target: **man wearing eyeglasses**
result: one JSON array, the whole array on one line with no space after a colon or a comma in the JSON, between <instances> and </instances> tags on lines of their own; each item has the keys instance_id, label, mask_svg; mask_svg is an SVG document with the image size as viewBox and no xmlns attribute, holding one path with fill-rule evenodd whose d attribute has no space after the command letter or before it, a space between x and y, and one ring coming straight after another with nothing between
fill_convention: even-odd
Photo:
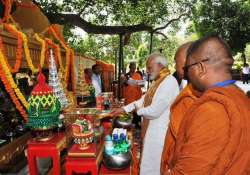
<instances>
[{"instance_id":1,"label":"man wearing eyeglasses","mask_svg":"<svg viewBox=\"0 0 250 175\"><path fill-rule=\"evenodd\" d=\"M171 112L170 117L170 121L168 126L165 126L168 128L166 136L163 150L161 160L161 173L165 171L170 166L169 163L170 163L173 156L175 143L177 139L178 132L180 125L180 124L183 119L185 114L190 108L193 104L200 94L193 89L190 83L184 87L171 106L170 111ZM187 49L189 48L192 43L193 42L187 42L179 47L176 52L175 57L176 67L175 65L177 76L181 83L186 78L184 75L184 71L183 67L185 66Z\"/></svg>"},{"instance_id":2,"label":"man wearing eyeglasses","mask_svg":"<svg viewBox=\"0 0 250 175\"><path fill-rule=\"evenodd\" d=\"M185 71L193 87L203 93L201 97L197 99L183 119L180 126L171 164L168 170L165 170L164 175L181 175L185 174L200 175L242 175L249 174L250 170L250 119L249 115L250 111L250 101L242 91L234 85L235 81L232 80L231 69L233 62L233 58L227 44L220 37L212 35L198 40L191 45L188 50Z\"/></svg>"}]
</instances>

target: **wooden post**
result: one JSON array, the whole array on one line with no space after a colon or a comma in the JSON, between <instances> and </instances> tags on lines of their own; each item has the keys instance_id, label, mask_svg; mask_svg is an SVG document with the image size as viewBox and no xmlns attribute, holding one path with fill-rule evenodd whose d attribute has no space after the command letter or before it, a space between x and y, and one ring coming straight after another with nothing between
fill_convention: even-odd
<instances>
[{"instance_id":1,"label":"wooden post","mask_svg":"<svg viewBox=\"0 0 250 175\"><path fill-rule=\"evenodd\" d=\"M151 32L150 35L150 41L149 54L153 53L152 52L153 44L153 32Z\"/></svg>"},{"instance_id":2,"label":"wooden post","mask_svg":"<svg viewBox=\"0 0 250 175\"><path fill-rule=\"evenodd\" d=\"M121 77L122 69L123 65L122 67L123 55L123 34L119 34L120 38L119 50L119 54L118 67L118 98L120 101L121 97L121 86L122 88L121 83Z\"/></svg>"},{"instance_id":3,"label":"wooden post","mask_svg":"<svg viewBox=\"0 0 250 175\"><path fill-rule=\"evenodd\" d=\"M153 53L152 52L153 44L153 32L151 32L150 35L150 41L149 54ZM147 79L148 77L147 82L147 91L149 88L150 80L148 75Z\"/></svg>"}]
</instances>

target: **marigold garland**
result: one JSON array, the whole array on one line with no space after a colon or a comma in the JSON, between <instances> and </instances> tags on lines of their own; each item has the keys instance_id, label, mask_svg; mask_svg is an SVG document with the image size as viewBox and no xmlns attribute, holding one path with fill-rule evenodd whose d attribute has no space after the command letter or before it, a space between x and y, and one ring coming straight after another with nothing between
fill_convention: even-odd
<instances>
[{"instance_id":1,"label":"marigold garland","mask_svg":"<svg viewBox=\"0 0 250 175\"><path fill-rule=\"evenodd\" d=\"M6 77L10 84L10 85L14 90L17 96L22 103L25 107L27 109L29 105L25 98L24 97L19 89L16 84L8 67L6 62L6 58L4 58L4 56L1 51L0 59L1 57L0 62L0 63L2 67L4 74L5 72Z\"/></svg>"},{"instance_id":2,"label":"marigold garland","mask_svg":"<svg viewBox=\"0 0 250 175\"><path fill-rule=\"evenodd\" d=\"M4 85L6 90L10 96L17 109L18 109L20 113L26 122L28 119L28 117L26 112L18 100L18 97L20 100L26 108L28 108L28 104L26 100L23 96L19 89L15 83L8 67L3 54L1 50L0 51L0 76L2 81ZM16 93L17 97L15 95Z\"/></svg>"},{"instance_id":3,"label":"marigold garland","mask_svg":"<svg viewBox=\"0 0 250 175\"><path fill-rule=\"evenodd\" d=\"M11 72L14 73L18 72L20 68L22 60L23 54L22 56L23 50L23 40L21 34L21 32L17 31L12 25L4 23L4 28L10 33L17 36L17 44L16 57L16 61L14 67L15 68L11 68ZM1 45L2 50L4 50L3 47L3 45ZM9 65L8 65L9 67L11 66Z\"/></svg>"},{"instance_id":4,"label":"marigold garland","mask_svg":"<svg viewBox=\"0 0 250 175\"><path fill-rule=\"evenodd\" d=\"M35 39L41 43L41 49L40 64L41 68L43 68L45 59L46 45L46 41L43 39L36 33L34 36L35 36Z\"/></svg>"},{"instance_id":5,"label":"marigold garland","mask_svg":"<svg viewBox=\"0 0 250 175\"><path fill-rule=\"evenodd\" d=\"M71 50L71 77L72 87L72 91L75 92L75 84L76 86L75 81L75 65L74 56L74 52L75 51Z\"/></svg>"},{"instance_id":6,"label":"marigold garland","mask_svg":"<svg viewBox=\"0 0 250 175\"><path fill-rule=\"evenodd\" d=\"M31 55L30 57L30 52L28 44L28 41L26 35L23 33L21 33L23 41L25 54L26 60L28 64L29 67L33 73L39 72L38 71L38 69L34 67L33 63L32 62Z\"/></svg>"},{"instance_id":7,"label":"marigold garland","mask_svg":"<svg viewBox=\"0 0 250 175\"><path fill-rule=\"evenodd\" d=\"M25 54L25 57L29 67L33 73L38 72L38 69L35 68L32 62L32 60L30 54L28 43L28 41L26 35L20 31L18 31L14 25L8 24L4 24L4 25L8 30L13 32L18 33L18 37L20 37L22 39L23 43L24 50Z\"/></svg>"}]
</instances>

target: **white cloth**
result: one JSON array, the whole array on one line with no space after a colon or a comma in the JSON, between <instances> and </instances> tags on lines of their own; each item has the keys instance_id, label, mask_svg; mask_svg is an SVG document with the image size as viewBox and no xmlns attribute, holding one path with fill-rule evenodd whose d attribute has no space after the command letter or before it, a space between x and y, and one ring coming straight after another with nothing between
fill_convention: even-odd
<instances>
[{"instance_id":1,"label":"white cloth","mask_svg":"<svg viewBox=\"0 0 250 175\"><path fill-rule=\"evenodd\" d=\"M127 106L123 107L126 112L130 112L134 110L136 105L138 109L137 114L146 118L151 120L150 121L144 140L143 147L143 151L140 168L140 175L160 175L160 168L161 156L163 149L165 138L166 132L168 127L170 110L171 105L175 99L179 92L179 87L177 82L175 78L171 75L169 75L163 80L157 89L153 97L152 102L150 106L144 108L143 105L145 95L143 96L139 100L129 104Z\"/></svg>"},{"instance_id":2,"label":"white cloth","mask_svg":"<svg viewBox=\"0 0 250 175\"><path fill-rule=\"evenodd\" d=\"M182 79L180 86L180 91L183 90L188 83L187 80Z\"/></svg>"},{"instance_id":3,"label":"white cloth","mask_svg":"<svg viewBox=\"0 0 250 175\"><path fill-rule=\"evenodd\" d=\"M95 96L98 96L102 91L102 84L100 75L94 74L92 76L92 84L95 89Z\"/></svg>"},{"instance_id":4,"label":"white cloth","mask_svg":"<svg viewBox=\"0 0 250 175\"><path fill-rule=\"evenodd\" d=\"M250 70L249 72L249 67L243 67L242 72L244 74L249 74Z\"/></svg>"}]
</instances>

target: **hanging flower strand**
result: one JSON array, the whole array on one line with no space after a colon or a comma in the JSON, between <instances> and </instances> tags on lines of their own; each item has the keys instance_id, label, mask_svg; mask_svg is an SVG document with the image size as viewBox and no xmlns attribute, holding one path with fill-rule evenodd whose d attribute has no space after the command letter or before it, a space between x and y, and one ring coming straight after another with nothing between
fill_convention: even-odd
<instances>
[{"instance_id":1,"label":"hanging flower strand","mask_svg":"<svg viewBox=\"0 0 250 175\"><path fill-rule=\"evenodd\" d=\"M4 85L6 90L10 96L13 102L18 110L21 114L25 121L27 121L27 117L28 119L26 112L18 100L19 97L20 100L26 108L28 107L28 103L27 102L18 88L15 83L5 61L4 55L3 54L1 50L0 51L0 77ZM18 98L15 96L15 92L18 97Z\"/></svg>"},{"instance_id":2,"label":"hanging flower strand","mask_svg":"<svg viewBox=\"0 0 250 175\"><path fill-rule=\"evenodd\" d=\"M6 61L5 61L6 59L2 53L1 51L0 55L1 54L0 56L1 60L0 58L0 63L2 67L4 74L5 72L6 77L9 82L11 87L15 92L17 96L22 103L25 107L27 109L29 105L28 104L28 103L22 94L20 90L17 86L8 67Z\"/></svg>"},{"instance_id":3,"label":"hanging flower strand","mask_svg":"<svg viewBox=\"0 0 250 175\"><path fill-rule=\"evenodd\" d=\"M74 52L75 51L71 50L71 77L72 87L72 91L75 92L75 87L76 85L75 82L76 84L75 79L75 65L74 56Z\"/></svg>"},{"instance_id":4,"label":"hanging flower strand","mask_svg":"<svg viewBox=\"0 0 250 175\"><path fill-rule=\"evenodd\" d=\"M23 54L22 56L23 52L23 42L21 34L21 32L17 31L12 25L4 23L4 28L10 33L17 36L17 44L16 57L16 61L14 66L15 67L11 69L11 72L14 73L18 72L20 68L22 60ZM1 45L2 50L4 50L3 47L3 45ZM10 67L9 64L8 66Z\"/></svg>"},{"instance_id":5,"label":"hanging flower strand","mask_svg":"<svg viewBox=\"0 0 250 175\"><path fill-rule=\"evenodd\" d=\"M25 34L17 30L15 26L10 24L6 24L5 26L7 26L5 27L12 31L18 33L18 37L19 36L22 38L23 44L25 55L26 60L29 68L30 68L33 73L38 72L38 69L35 68L32 62L32 60L30 54L28 43L28 40Z\"/></svg>"},{"instance_id":6,"label":"hanging flower strand","mask_svg":"<svg viewBox=\"0 0 250 175\"><path fill-rule=\"evenodd\" d=\"M40 64L41 68L43 68L45 59L46 45L46 41L43 39L36 33L34 36L35 36L35 39L41 43L41 49Z\"/></svg>"},{"instance_id":7,"label":"hanging flower strand","mask_svg":"<svg viewBox=\"0 0 250 175\"><path fill-rule=\"evenodd\" d=\"M28 40L25 34L23 33L22 32L22 36L24 47L25 55L27 63L32 72L34 73L38 72L38 69L35 68L32 62L31 55L30 57L30 52L28 44Z\"/></svg>"}]
</instances>

